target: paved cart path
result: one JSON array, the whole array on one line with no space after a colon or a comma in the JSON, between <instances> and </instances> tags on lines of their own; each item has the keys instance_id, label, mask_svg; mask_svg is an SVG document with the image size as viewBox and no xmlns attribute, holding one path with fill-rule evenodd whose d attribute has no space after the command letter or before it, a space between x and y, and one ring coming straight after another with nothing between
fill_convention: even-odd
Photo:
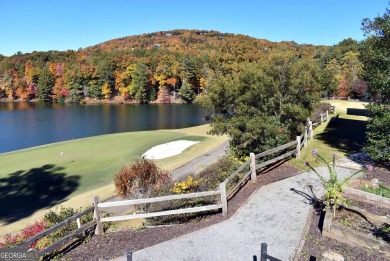
<instances>
[{"instance_id":1,"label":"paved cart path","mask_svg":"<svg viewBox=\"0 0 390 261\"><path fill-rule=\"evenodd\" d=\"M226 154L228 149L229 141L226 141L214 149L208 152L178 168L172 171L171 176L172 174L172 180L177 180L180 178L185 177L188 173L200 171L208 165L217 161L221 157ZM122 215L129 212L133 211L135 209L131 206L123 206L121 207L117 207L105 208L105 212L106 212L118 215ZM118 196L114 196L106 202L108 202L124 200Z\"/></svg>"},{"instance_id":2,"label":"paved cart path","mask_svg":"<svg viewBox=\"0 0 390 261\"><path fill-rule=\"evenodd\" d=\"M199 157L180 167L172 171L172 179L175 180L180 179L178 178L184 177L189 173L194 172L198 172L205 168L208 165L215 162L221 157L226 154L229 145L229 141L226 141L214 149L204 154Z\"/></svg>"}]
</instances>

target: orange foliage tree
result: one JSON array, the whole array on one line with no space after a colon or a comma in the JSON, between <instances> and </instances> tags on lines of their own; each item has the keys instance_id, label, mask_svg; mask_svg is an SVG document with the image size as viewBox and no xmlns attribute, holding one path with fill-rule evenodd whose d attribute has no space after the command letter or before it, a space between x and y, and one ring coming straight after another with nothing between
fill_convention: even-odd
<instances>
[{"instance_id":1,"label":"orange foliage tree","mask_svg":"<svg viewBox=\"0 0 390 261\"><path fill-rule=\"evenodd\" d=\"M154 192L170 184L171 180L170 174L168 171L158 168L156 164L151 160L140 158L135 160L133 164L129 166L123 166L117 174L115 175L114 180L117 193L123 198L129 197L132 198L145 198L150 196Z\"/></svg>"}]
</instances>

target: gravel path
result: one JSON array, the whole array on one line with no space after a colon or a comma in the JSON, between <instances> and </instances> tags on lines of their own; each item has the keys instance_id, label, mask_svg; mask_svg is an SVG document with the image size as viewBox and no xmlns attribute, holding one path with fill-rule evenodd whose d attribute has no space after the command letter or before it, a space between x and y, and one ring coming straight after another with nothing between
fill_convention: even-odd
<instances>
[{"instance_id":1,"label":"gravel path","mask_svg":"<svg viewBox=\"0 0 390 261\"><path fill-rule=\"evenodd\" d=\"M302 174L267 185L262 187L249 198L246 204L238 210L236 214L228 220L192 233L133 253L133 261L156 260L253 260L255 255L259 256L260 243L268 243L268 254L282 260L292 260L300 242L302 234L311 206L313 195L320 198L324 193L318 177L313 173L303 172ZM339 177L346 177L355 171L348 168L338 168ZM328 177L326 167L318 167L318 171ZM115 260L126 260L125 256Z\"/></svg>"}]
</instances>

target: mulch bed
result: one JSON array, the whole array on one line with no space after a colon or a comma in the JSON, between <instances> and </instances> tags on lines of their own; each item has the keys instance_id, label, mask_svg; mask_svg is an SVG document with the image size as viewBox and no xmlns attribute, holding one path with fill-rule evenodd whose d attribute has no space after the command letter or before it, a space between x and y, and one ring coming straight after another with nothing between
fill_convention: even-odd
<instances>
[{"instance_id":1,"label":"mulch bed","mask_svg":"<svg viewBox=\"0 0 390 261\"><path fill-rule=\"evenodd\" d=\"M104 234L103 236L93 236L89 241L75 246L60 258L62 260L106 260L124 256L127 251L137 251L168 240L176 238L223 221L230 218L246 201L257 189L264 185L280 180L294 176L302 172L302 171L284 162L282 162L267 169L258 175L256 185L249 182L231 199L228 201L228 215L224 218L221 213L209 216L192 222L167 226L150 227L141 230L125 229L118 231Z\"/></svg>"},{"instance_id":2,"label":"mulch bed","mask_svg":"<svg viewBox=\"0 0 390 261\"><path fill-rule=\"evenodd\" d=\"M388 259L375 255L375 253L369 253L361 248L356 247L352 247L339 241L322 236L321 229L324 216L323 215L324 213L319 210L313 210L312 219L307 221L311 223L304 238L305 242L300 253L296 253L300 256L296 260L302 261L305 260L321 260L323 252L334 252L340 254L345 260L364 261L375 261L388 260ZM390 186L390 171L387 167L376 166L372 172L369 172L360 178L370 180L373 178L377 178L383 185ZM373 214L382 215L390 214L390 210L362 202L351 200L351 204L356 207L363 209Z\"/></svg>"}]
</instances>

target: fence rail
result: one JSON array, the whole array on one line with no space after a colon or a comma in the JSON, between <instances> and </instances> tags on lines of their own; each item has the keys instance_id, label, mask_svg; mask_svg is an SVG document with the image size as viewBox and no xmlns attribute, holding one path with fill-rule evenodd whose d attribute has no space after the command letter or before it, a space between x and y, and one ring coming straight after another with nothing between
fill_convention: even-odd
<instances>
[{"instance_id":1,"label":"fence rail","mask_svg":"<svg viewBox=\"0 0 390 261\"><path fill-rule=\"evenodd\" d=\"M81 212L76 214L69 218L61 222L54 226L49 228L34 236L24 241L19 244L20 247L27 247L36 241L66 226L77 220L79 218L87 214L92 211L93 211L94 207L89 207Z\"/></svg>"},{"instance_id":2,"label":"fence rail","mask_svg":"<svg viewBox=\"0 0 390 261\"><path fill-rule=\"evenodd\" d=\"M192 213L206 211L220 209L222 209L222 204L214 204L216 205L211 205L199 207L192 207L180 209L163 211L157 212L138 214L125 215L101 218L101 222L119 221L135 219L149 218L154 217L169 215L180 214Z\"/></svg>"},{"instance_id":3,"label":"fence rail","mask_svg":"<svg viewBox=\"0 0 390 261\"><path fill-rule=\"evenodd\" d=\"M293 141L291 142L277 147L255 155L255 159L258 159L262 157L270 155L274 153L282 150L295 145L297 144L297 141Z\"/></svg>"},{"instance_id":4,"label":"fence rail","mask_svg":"<svg viewBox=\"0 0 390 261\"><path fill-rule=\"evenodd\" d=\"M260 169L272 164L288 157L294 154L296 154L297 150L295 149L290 151L289 151L279 156L269 160L256 165L256 170Z\"/></svg>"},{"instance_id":5,"label":"fence rail","mask_svg":"<svg viewBox=\"0 0 390 261\"><path fill-rule=\"evenodd\" d=\"M97 224L96 220L93 220L70 234L67 235L57 241L53 244L49 246L44 249L39 251L39 255L42 256L43 256L54 251L59 248L72 239L78 235L79 235L92 228Z\"/></svg>"},{"instance_id":6,"label":"fence rail","mask_svg":"<svg viewBox=\"0 0 390 261\"><path fill-rule=\"evenodd\" d=\"M93 199L94 203L95 201L94 208L95 217L97 224L95 231L95 235L100 235L103 233L103 229L102 222L108 222L128 220L135 219L156 217L161 216L182 214L200 212L214 210L218 209L222 209L223 216L227 214L227 208L226 185L223 183L220 184L220 189L216 191L209 191L192 193L184 194L173 195L151 198L138 199L117 201L101 203L99 201L99 197L95 196ZM129 206L142 204L176 200L181 199L191 199L195 198L211 196L215 196L216 195L220 195L220 203L216 204L209 205L197 207L190 207L178 209L155 212L145 213L136 213L129 215L127 215L104 217L101 216L101 210L108 207Z\"/></svg>"},{"instance_id":7,"label":"fence rail","mask_svg":"<svg viewBox=\"0 0 390 261\"><path fill-rule=\"evenodd\" d=\"M252 170L251 170L247 172L246 172L242 178L232 187L228 190L227 194L229 199L230 199L233 194L238 190L236 189L239 189L251 175L252 174Z\"/></svg>"},{"instance_id":8,"label":"fence rail","mask_svg":"<svg viewBox=\"0 0 390 261\"><path fill-rule=\"evenodd\" d=\"M227 178L223 181L227 183L228 183L232 180L243 170L249 165L251 161L249 160L246 161L246 162L235 171Z\"/></svg>"},{"instance_id":9,"label":"fence rail","mask_svg":"<svg viewBox=\"0 0 390 261\"><path fill-rule=\"evenodd\" d=\"M78 235L80 235L97 224L96 219L82 226L80 218L94 211L94 205L88 208L78 213L77 213L63 221L41 232L34 236L23 241L16 246L19 247L28 247L35 242L48 235L55 232L72 223L76 221L78 229L58 240L44 249L39 251L39 256L43 256L54 251ZM114 197L110 197L103 200L106 201Z\"/></svg>"},{"instance_id":10,"label":"fence rail","mask_svg":"<svg viewBox=\"0 0 390 261\"><path fill-rule=\"evenodd\" d=\"M102 203L98 203L98 207L101 208L105 208L119 206L127 206L143 204L148 203L154 203L158 202L174 200L181 199L185 199L201 197L216 195L220 195L220 191L207 191L205 192L200 192L185 194L181 194L165 196L150 198L137 199L127 200L115 201Z\"/></svg>"}]
</instances>

